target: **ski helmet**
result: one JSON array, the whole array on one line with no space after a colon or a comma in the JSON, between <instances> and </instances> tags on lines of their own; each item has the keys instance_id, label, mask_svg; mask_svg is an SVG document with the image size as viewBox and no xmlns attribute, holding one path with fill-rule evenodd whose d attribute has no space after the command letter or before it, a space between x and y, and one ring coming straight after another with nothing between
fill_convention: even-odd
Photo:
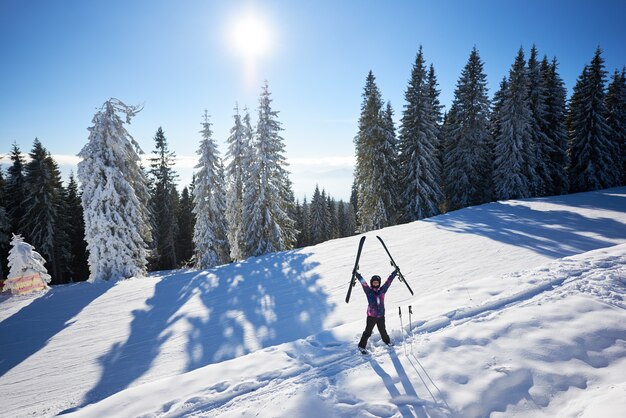
<instances>
[{"instance_id":1,"label":"ski helmet","mask_svg":"<svg viewBox=\"0 0 626 418\"><path fill-rule=\"evenodd\" d=\"M373 275L370 281L370 286L373 287L380 287L381 283L381 277L378 275ZM373 286L373 282L374 282L377 281L378 283L378 285L377 286Z\"/></svg>"}]
</instances>

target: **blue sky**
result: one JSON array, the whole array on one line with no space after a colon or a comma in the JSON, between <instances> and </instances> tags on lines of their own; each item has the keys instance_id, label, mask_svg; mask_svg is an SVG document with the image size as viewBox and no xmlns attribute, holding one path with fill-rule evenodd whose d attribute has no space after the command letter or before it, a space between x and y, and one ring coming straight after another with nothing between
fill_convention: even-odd
<instances>
[{"instance_id":1,"label":"blue sky","mask_svg":"<svg viewBox=\"0 0 626 418\"><path fill-rule=\"evenodd\" d=\"M281 123L296 196L311 195L316 182L334 197L348 199L352 179L353 139L356 132L363 87L368 70L373 70L384 99L390 101L399 119L404 101L404 93L418 47L422 45L427 62L433 62L440 84L442 105L450 106L457 80L473 46L478 47L489 80L490 96L508 70L520 45L528 51L534 42L540 53L558 57L561 75L570 90L585 64L592 58L595 48L601 45L609 72L626 65L626 1L390 1L256 1L144 0L122 1L69 0L57 1L0 0L0 153L8 153L14 140L27 153L37 136L68 173L77 154L86 142L93 112L112 96L130 104L145 105L128 129L148 154L153 148L153 136L161 125L172 149L180 158L181 185L190 181L204 108L211 114L215 136L223 154L235 103L249 107L254 121L262 81L267 79ZM253 75L233 47L231 27L242 15L254 14L272 33L270 48L256 59Z\"/></svg>"}]
</instances>

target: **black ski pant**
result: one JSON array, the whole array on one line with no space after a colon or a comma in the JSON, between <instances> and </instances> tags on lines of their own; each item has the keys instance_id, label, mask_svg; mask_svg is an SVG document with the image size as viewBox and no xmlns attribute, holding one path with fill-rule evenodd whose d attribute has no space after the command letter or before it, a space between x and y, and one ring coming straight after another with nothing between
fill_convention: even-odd
<instances>
[{"instance_id":1,"label":"black ski pant","mask_svg":"<svg viewBox=\"0 0 626 418\"><path fill-rule=\"evenodd\" d=\"M376 325L378 329L382 339L386 344L390 344L390 338L387 333L385 325L385 317L374 317L368 316L367 318L366 327L363 333L360 341L358 346L362 348L366 348L367 342L372 333L374 326Z\"/></svg>"}]
</instances>

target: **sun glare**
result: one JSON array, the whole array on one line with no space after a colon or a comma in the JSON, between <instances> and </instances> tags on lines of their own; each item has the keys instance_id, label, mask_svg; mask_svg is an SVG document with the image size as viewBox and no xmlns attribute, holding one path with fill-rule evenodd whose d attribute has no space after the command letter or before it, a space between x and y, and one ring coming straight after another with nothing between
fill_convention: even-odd
<instances>
[{"instance_id":1,"label":"sun glare","mask_svg":"<svg viewBox=\"0 0 626 418\"><path fill-rule=\"evenodd\" d=\"M258 14L250 12L236 18L231 27L231 38L235 49L245 59L249 61L253 61L267 53L271 45L271 40L272 34L269 27Z\"/></svg>"}]
</instances>

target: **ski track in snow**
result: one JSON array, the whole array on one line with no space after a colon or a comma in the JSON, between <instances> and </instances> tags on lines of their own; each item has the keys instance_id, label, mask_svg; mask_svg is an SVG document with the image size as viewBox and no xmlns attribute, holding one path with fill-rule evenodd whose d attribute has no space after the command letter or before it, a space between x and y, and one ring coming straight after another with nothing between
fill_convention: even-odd
<instances>
[{"instance_id":1,"label":"ski track in snow","mask_svg":"<svg viewBox=\"0 0 626 418\"><path fill-rule=\"evenodd\" d=\"M398 407L412 405L415 416L455 416L438 387L421 364L412 347L413 343L426 336L463 323L482 318L491 314L502 315L502 309L519 304L531 303L536 298L546 299L563 297L565 293L577 292L590 294L622 309L626 309L626 255L609 257L598 261L577 261L575 256L555 263L557 267L545 266L531 271L516 273L512 276L534 276L539 283L529 286L524 290L502 295L475 307L465 307L445 313L441 317L430 320L406 332L413 335L404 343L411 346L406 356L407 360L417 372L432 401L423 400L413 391L413 395L397 395L390 400ZM171 418L184 417L226 416L239 408L241 404L265 404L272 399L272 395L282 391L298 391L300 387L316 383L320 396L334 399L337 408L349 416L362 409L376 416L393 416L395 411L372 405L368 405L350 396L342 397L341 392L336 386L336 375L370 363L376 369L378 359L389 355L394 363L407 347L400 346L389 349L377 345L370 355L358 354L353 344L319 343L313 336L293 343L308 346L305 350L318 349L314 356L299 355L288 349L284 352L296 360L299 366L283 371L259 375L253 380L247 380L231 387L226 383L208 388L204 395L196 395L177 404L175 409L152 415ZM528 370L513 371L505 367L494 368L504 376L497 382L498 390L494 390L485 403L490 404L499 403L506 407L509 400L505 394L520 386L532 386L532 378ZM486 345L488 340L447 338L447 346L453 348L463 346ZM476 404L464 411L471 416L480 415L481 408ZM598 280L612 278L615 284L611 286L602 285ZM455 376L462 385L469 377ZM601 279L587 279L589 273ZM419 408L428 409L431 413L419 412Z\"/></svg>"}]
</instances>

